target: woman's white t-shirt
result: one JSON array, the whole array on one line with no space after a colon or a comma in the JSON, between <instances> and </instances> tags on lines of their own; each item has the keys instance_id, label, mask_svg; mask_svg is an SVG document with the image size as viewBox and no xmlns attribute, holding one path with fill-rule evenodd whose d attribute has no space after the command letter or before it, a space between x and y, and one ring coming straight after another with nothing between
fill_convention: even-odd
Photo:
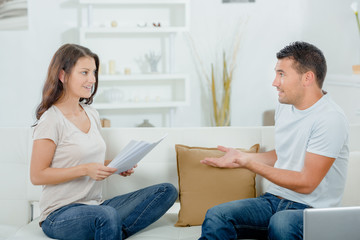
<instances>
[{"instance_id":1,"label":"woman's white t-shirt","mask_svg":"<svg viewBox=\"0 0 360 240\"><path fill-rule=\"evenodd\" d=\"M33 136L33 140L42 139L50 139L56 144L56 148L54 156L50 166L52 168L67 168L76 166L81 164L92 163L104 163L105 158L106 146L100 132L101 127L98 112L91 107L85 104L81 104L87 115L91 123L91 127L87 133L82 131L66 118L58 108L54 105L47 110L41 117L34 129ZM103 202L102 195L102 181L96 181L87 176L85 176L67 182L53 185L44 185L40 201L40 205L41 215L39 221L44 221L49 214L55 210L72 203L95 204L97 205Z\"/></svg>"}]
</instances>

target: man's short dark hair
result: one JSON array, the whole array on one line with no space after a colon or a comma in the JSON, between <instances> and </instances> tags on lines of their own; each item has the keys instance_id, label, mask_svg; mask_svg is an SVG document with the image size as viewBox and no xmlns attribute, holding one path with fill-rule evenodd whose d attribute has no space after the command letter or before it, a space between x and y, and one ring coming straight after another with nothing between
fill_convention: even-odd
<instances>
[{"instance_id":1,"label":"man's short dark hair","mask_svg":"<svg viewBox=\"0 0 360 240\"><path fill-rule=\"evenodd\" d=\"M301 42L297 41L292 43L285 47L277 53L277 59L289 58L295 60L295 68L298 73L302 74L308 71L314 72L318 86L319 86L321 89L326 75L327 69L326 61L322 51L315 46L311 44L305 42Z\"/></svg>"}]
</instances>

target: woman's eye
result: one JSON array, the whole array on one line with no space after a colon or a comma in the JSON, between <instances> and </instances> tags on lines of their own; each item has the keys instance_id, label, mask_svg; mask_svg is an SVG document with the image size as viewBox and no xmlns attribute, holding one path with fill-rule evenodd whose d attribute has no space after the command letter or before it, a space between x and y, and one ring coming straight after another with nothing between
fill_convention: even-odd
<instances>
[{"instance_id":1,"label":"woman's eye","mask_svg":"<svg viewBox=\"0 0 360 240\"><path fill-rule=\"evenodd\" d=\"M86 75L87 73L87 71L82 71L81 73L82 75Z\"/></svg>"}]
</instances>

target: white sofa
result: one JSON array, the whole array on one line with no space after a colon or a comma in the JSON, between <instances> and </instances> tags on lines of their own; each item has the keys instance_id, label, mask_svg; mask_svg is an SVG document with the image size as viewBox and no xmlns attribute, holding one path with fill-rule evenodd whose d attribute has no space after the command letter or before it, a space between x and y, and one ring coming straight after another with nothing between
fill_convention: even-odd
<instances>
[{"instance_id":1,"label":"white sofa","mask_svg":"<svg viewBox=\"0 0 360 240\"><path fill-rule=\"evenodd\" d=\"M106 198L141 188L153 184L164 182L169 182L178 188L176 157L174 145L181 144L192 146L214 147L220 145L248 148L254 144L259 143L263 152L274 148L274 127L210 127L207 128L103 128L103 135L107 145L107 159L112 159L131 139L144 140L152 142L158 139L166 133L169 135L141 161L134 175L126 178L113 175L107 180L104 194ZM48 239L38 225L37 217L38 213L37 203L41 192L41 187L32 185L29 179L29 167L32 145L32 130L28 128L0 128L0 239ZM192 240L197 239L200 235L201 230L199 226L191 227L173 227L177 220L177 213L179 209L179 203L176 204L160 219L146 229L128 239L134 240L185 239ZM343 200L343 206L360 205L360 194L358 170L360 169L360 125L352 125L350 131L350 157L348 179ZM257 194L264 192L266 188L266 181L257 175ZM35 215L35 219L31 221L31 215Z\"/></svg>"}]
</instances>

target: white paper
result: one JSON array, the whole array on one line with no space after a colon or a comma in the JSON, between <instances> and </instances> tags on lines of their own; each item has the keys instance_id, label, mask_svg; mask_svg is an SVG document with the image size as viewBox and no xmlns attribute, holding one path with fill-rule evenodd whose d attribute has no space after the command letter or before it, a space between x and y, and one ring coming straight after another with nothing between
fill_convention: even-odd
<instances>
[{"instance_id":1,"label":"white paper","mask_svg":"<svg viewBox=\"0 0 360 240\"><path fill-rule=\"evenodd\" d=\"M131 140L123 149L108 165L108 167L117 168L118 170L114 173L120 173L128 170L132 168L146 155L157 145L168 135L166 134L159 140L157 142L151 143L145 141L141 141Z\"/></svg>"}]
</instances>

